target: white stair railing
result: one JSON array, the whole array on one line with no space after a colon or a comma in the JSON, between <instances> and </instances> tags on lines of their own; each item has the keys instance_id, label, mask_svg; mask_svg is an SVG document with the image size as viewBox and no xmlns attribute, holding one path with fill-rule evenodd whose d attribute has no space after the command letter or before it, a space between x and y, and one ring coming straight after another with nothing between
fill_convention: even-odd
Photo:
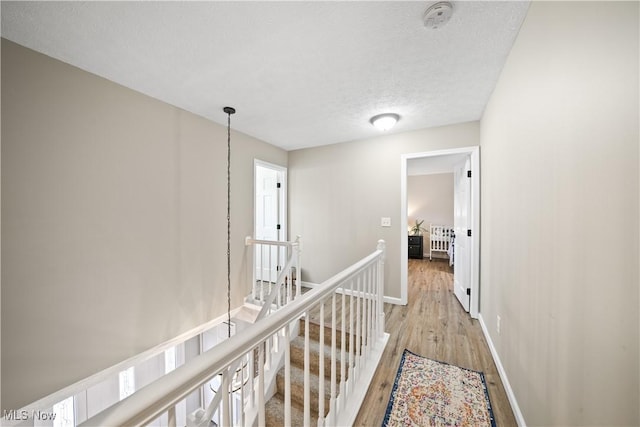
<instances>
[{"instance_id":1,"label":"white stair railing","mask_svg":"<svg viewBox=\"0 0 640 427\"><path fill-rule=\"evenodd\" d=\"M295 290L298 296L300 292L300 279L301 237L297 236L296 240L292 242L284 241L256 240L247 235L245 241L245 245L254 247L253 262L253 279L252 294L253 302L258 304L263 303L266 296L270 294L271 288L276 284L279 274L283 271L287 271L288 284L289 288L295 280L296 285ZM284 264L293 257L294 261L293 265L289 266Z\"/></svg>"},{"instance_id":2,"label":"white stair railing","mask_svg":"<svg viewBox=\"0 0 640 427\"><path fill-rule=\"evenodd\" d=\"M265 372L279 367L270 364L266 351L273 353L285 351L285 360L288 364L291 323L303 316L305 320L304 425L310 427L312 417L318 419L318 425L344 425L353 423L361 402L352 402L352 398L363 398L369 384L362 383L366 376L372 377L388 336L384 331L383 293L384 289L384 242L380 240L376 251L303 295L297 293L295 300L248 327L241 334L235 335L85 422L86 426L130 426L147 425L165 413L173 414L176 405L213 377L221 374L223 379L218 406L222 425L254 425L253 413L257 415L258 425L266 425L265 405L268 399L264 385ZM325 420L324 410L311 415L310 400L309 324L311 315L320 310L320 331L324 330L324 303L331 300L331 394L328 414ZM247 386L244 385L244 369L238 398L227 384L232 381L239 364L248 360L249 365ZM285 388L284 425L292 425L291 392L291 380L285 363ZM337 321L336 303L337 294L342 294L340 322ZM348 360L348 366L342 363L339 382L336 367L338 350L341 362ZM340 326L341 349L337 349L337 330ZM256 371L252 368L256 351L258 360ZM346 314L347 295L349 308ZM350 345L346 349L347 338ZM242 414L238 418L232 414ZM325 378L320 378L321 385Z\"/></svg>"},{"instance_id":3,"label":"white stair railing","mask_svg":"<svg viewBox=\"0 0 640 427\"><path fill-rule=\"evenodd\" d=\"M294 266L299 266L300 251L299 246L300 235L295 242L280 242L258 241L246 237L246 244L268 245L291 248L287 261L283 268L279 269L279 273L273 285L269 284L270 290L268 295L263 298L261 310L256 317L255 322L259 321L293 300L295 296L300 296L300 288L299 281L293 277L292 272ZM208 427L211 420L218 410L228 406L228 394L217 392L207 407L206 411L201 409L189 415L187 427ZM241 400L244 400L245 391L243 386L247 380L253 381L251 370L255 363L255 352L250 354L245 358L238 359L229 367L228 372L234 373L234 379L240 384ZM274 340L266 340L264 353L267 357L267 364L271 366L271 351L274 347ZM224 390L227 385L223 373L223 381L219 390ZM243 420L245 411L241 411L236 421ZM229 411L221 411L222 416L229 416ZM294 296L294 282L296 282L297 291ZM247 365L249 369L246 373L249 378L245 379L245 372ZM230 425L227 421L223 420L223 425ZM264 365L264 361L260 361L260 365ZM265 380L263 375L260 380ZM254 399L253 394L249 398ZM219 404L224 400L222 406ZM239 391L237 389L231 393Z\"/></svg>"}]
</instances>

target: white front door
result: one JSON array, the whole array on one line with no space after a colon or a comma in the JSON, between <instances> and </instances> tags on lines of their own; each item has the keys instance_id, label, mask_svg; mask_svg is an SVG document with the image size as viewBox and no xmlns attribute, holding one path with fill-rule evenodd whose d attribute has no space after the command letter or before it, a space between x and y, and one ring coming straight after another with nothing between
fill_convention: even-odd
<instances>
[{"instance_id":1,"label":"white front door","mask_svg":"<svg viewBox=\"0 0 640 427\"><path fill-rule=\"evenodd\" d=\"M286 209L284 193L284 188L286 180L286 169L273 165L256 161L255 168L255 239L259 240L280 241L286 240L285 223L285 217ZM277 270L286 260L284 250L279 250L265 246L258 245L256 255L256 278L267 281L275 282L277 278Z\"/></svg>"},{"instance_id":2,"label":"white front door","mask_svg":"<svg viewBox=\"0 0 640 427\"><path fill-rule=\"evenodd\" d=\"M471 250L470 237L467 232L471 229L470 217L471 195L471 180L467 173L470 171L470 158L468 157L461 163L454 168L454 230L455 234L454 249L454 293L462 305L465 311L469 312L470 302L470 290Z\"/></svg>"}]
</instances>

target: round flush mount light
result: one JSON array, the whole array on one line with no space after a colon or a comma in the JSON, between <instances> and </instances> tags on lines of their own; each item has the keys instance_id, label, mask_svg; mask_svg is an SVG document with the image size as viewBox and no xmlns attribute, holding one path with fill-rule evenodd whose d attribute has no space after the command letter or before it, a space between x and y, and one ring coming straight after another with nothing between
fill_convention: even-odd
<instances>
[{"instance_id":1,"label":"round flush mount light","mask_svg":"<svg viewBox=\"0 0 640 427\"><path fill-rule=\"evenodd\" d=\"M453 11L453 5L449 2L445 1L441 1L433 4L426 10L423 16L423 21L426 28L432 29L436 29L441 27L445 25L450 19L452 15Z\"/></svg>"},{"instance_id":2,"label":"round flush mount light","mask_svg":"<svg viewBox=\"0 0 640 427\"><path fill-rule=\"evenodd\" d=\"M386 113L384 114L380 114L375 116L370 119L371 124L381 131L387 131L391 129L401 117L397 114L393 113Z\"/></svg>"}]
</instances>

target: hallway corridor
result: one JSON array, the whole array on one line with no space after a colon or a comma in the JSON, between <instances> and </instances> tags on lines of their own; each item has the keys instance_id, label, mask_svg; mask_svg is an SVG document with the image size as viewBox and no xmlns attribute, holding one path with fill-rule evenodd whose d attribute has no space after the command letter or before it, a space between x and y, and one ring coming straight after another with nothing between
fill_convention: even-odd
<instances>
[{"instance_id":1,"label":"hallway corridor","mask_svg":"<svg viewBox=\"0 0 640 427\"><path fill-rule=\"evenodd\" d=\"M386 331L390 334L390 338L364 402L354 424L356 426L381 426L402 353L405 348L422 356L478 371L484 372L497 426L508 427L517 425L506 394L478 321L470 318L453 294L453 270L445 260L430 260L410 259L408 272L409 294L407 306L385 304Z\"/></svg>"}]
</instances>

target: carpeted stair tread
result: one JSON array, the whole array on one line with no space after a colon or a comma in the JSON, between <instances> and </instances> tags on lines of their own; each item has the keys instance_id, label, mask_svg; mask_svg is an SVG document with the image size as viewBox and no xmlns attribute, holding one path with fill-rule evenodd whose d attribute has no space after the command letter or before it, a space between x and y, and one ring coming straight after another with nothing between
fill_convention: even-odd
<instances>
[{"instance_id":1,"label":"carpeted stair tread","mask_svg":"<svg viewBox=\"0 0 640 427\"><path fill-rule=\"evenodd\" d=\"M291 395L292 405L304 406L304 369L296 365L291 364ZM319 409L319 376L310 372L310 405L312 413L318 414ZM285 390L284 386L285 382L284 366L277 374L277 393L284 397ZM325 416L328 412L330 396L331 384L330 380L325 377L324 381L325 411Z\"/></svg>"},{"instance_id":2,"label":"carpeted stair tread","mask_svg":"<svg viewBox=\"0 0 640 427\"><path fill-rule=\"evenodd\" d=\"M331 386L331 329L325 326L324 339L325 345L319 344L320 327L317 322L309 321L309 353L311 425L316 425L319 406L318 394L319 388L319 376L320 354L324 360L324 402L325 416L328 412ZM292 413L291 425L299 426L304 424L304 361L305 339L304 335L305 321L301 320L301 333L290 341L291 381L291 399ZM284 368L279 369L276 379L276 393L266 404L266 426L284 426ZM341 332L336 330L336 385L339 389L341 378ZM348 351L345 347L345 356L348 361Z\"/></svg>"},{"instance_id":3,"label":"carpeted stair tread","mask_svg":"<svg viewBox=\"0 0 640 427\"><path fill-rule=\"evenodd\" d=\"M284 426L284 397L278 393L271 398L265 405L265 415L266 426L271 427ZM303 407L297 405L292 402L291 409L291 426L304 426L304 414ZM311 411L311 425L317 425L317 412Z\"/></svg>"},{"instance_id":4,"label":"carpeted stair tread","mask_svg":"<svg viewBox=\"0 0 640 427\"><path fill-rule=\"evenodd\" d=\"M319 323L315 320L309 320L309 336L311 340L319 342L320 340L320 332L321 328ZM324 330L324 344L330 347L332 344L332 328L325 323ZM339 350L341 348L341 344L342 336L341 338L342 331L336 328L336 346ZM305 323L304 319L301 319L300 324L300 331L299 335L304 337L305 331ZM345 350L348 351L349 347L349 335L347 331L345 342Z\"/></svg>"},{"instance_id":5,"label":"carpeted stair tread","mask_svg":"<svg viewBox=\"0 0 640 427\"><path fill-rule=\"evenodd\" d=\"M317 375L319 374L319 354L324 354L324 364L325 376L330 378L331 374L331 347L327 346L321 346L319 342L310 340L309 344L310 362L310 371ZM290 341L291 359L291 363L303 367L304 365L304 344L305 340L303 336L299 336ZM337 380L339 383L341 376L341 350L336 349L336 374ZM348 353L344 355L348 357Z\"/></svg>"}]
</instances>

